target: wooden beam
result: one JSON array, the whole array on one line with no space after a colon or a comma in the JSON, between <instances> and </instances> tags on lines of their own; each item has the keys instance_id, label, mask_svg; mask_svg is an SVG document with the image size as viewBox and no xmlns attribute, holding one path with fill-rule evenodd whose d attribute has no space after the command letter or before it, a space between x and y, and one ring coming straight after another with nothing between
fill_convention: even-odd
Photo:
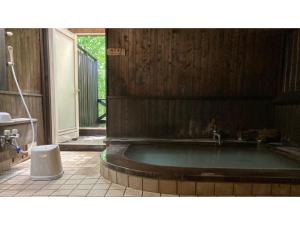
<instances>
[{"instance_id":1,"label":"wooden beam","mask_svg":"<svg viewBox=\"0 0 300 225\"><path fill-rule=\"evenodd\" d=\"M49 46L48 33L48 29L41 29L40 32L40 42L41 56L40 60L41 66L41 77L42 93L43 99L42 104L43 110L44 124L45 142L50 145L52 138L52 128L51 111L51 107L50 80L50 73L49 62L50 64L49 55Z\"/></svg>"},{"instance_id":2,"label":"wooden beam","mask_svg":"<svg viewBox=\"0 0 300 225\"><path fill-rule=\"evenodd\" d=\"M0 29L0 90L7 90L7 82L6 65L6 56L5 39L5 29Z\"/></svg>"},{"instance_id":3,"label":"wooden beam","mask_svg":"<svg viewBox=\"0 0 300 225\"><path fill-rule=\"evenodd\" d=\"M289 105L296 104L300 104L300 91L297 91L293 92L289 92L277 97L274 101L274 104L283 105Z\"/></svg>"},{"instance_id":4,"label":"wooden beam","mask_svg":"<svg viewBox=\"0 0 300 225\"><path fill-rule=\"evenodd\" d=\"M105 29L103 28L69 28L70 31L78 35L105 35Z\"/></svg>"},{"instance_id":5,"label":"wooden beam","mask_svg":"<svg viewBox=\"0 0 300 225\"><path fill-rule=\"evenodd\" d=\"M231 100L242 101L247 100L251 101L255 100L259 101L259 100L263 101L268 100L273 100L273 96L107 96L108 101L109 100L116 99L123 99L142 100L213 100L218 101L222 100L227 101L233 101Z\"/></svg>"},{"instance_id":6,"label":"wooden beam","mask_svg":"<svg viewBox=\"0 0 300 225\"><path fill-rule=\"evenodd\" d=\"M28 97L26 96L31 97L42 97L42 94L38 93L32 93L26 92L22 92L23 96ZM0 94L5 95L14 95L19 96L19 92L15 91L6 91L0 90Z\"/></svg>"}]
</instances>

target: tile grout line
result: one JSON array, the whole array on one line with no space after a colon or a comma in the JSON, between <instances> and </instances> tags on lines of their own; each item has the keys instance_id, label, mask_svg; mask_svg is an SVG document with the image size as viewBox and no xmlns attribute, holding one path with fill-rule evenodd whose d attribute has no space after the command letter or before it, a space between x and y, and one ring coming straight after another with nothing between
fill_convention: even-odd
<instances>
[{"instance_id":1,"label":"tile grout line","mask_svg":"<svg viewBox=\"0 0 300 225\"><path fill-rule=\"evenodd\" d=\"M110 184L104 195L104 197L108 197L106 196L108 192L108 191L110 188L112 184L111 182Z\"/></svg>"},{"instance_id":2,"label":"tile grout line","mask_svg":"<svg viewBox=\"0 0 300 225\"><path fill-rule=\"evenodd\" d=\"M91 189L90 189L86 195L87 197L89 194L93 189L93 188L97 183L97 181ZM99 179L98 180L99 182Z\"/></svg>"}]
</instances>

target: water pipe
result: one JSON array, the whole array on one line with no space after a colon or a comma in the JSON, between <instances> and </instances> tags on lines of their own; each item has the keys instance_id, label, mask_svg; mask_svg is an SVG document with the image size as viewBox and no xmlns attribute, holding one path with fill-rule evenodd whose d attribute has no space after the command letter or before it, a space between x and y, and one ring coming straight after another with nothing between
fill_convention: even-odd
<instances>
[{"instance_id":1,"label":"water pipe","mask_svg":"<svg viewBox=\"0 0 300 225\"><path fill-rule=\"evenodd\" d=\"M33 121L29 110L24 98L20 87L17 79L14 67L13 48L12 46L8 46L9 60L8 64L10 67L11 68L13 77L18 90L20 96L23 104L25 108L27 114L30 120L31 127L32 131L32 140L31 144L29 148L30 149L34 146L35 140L35 133ZM28 152L28 150L24 150L19 147L16 142L12 145L16 147L16 152L18 153L27 154Z\"/></svg>"}]
</instances>

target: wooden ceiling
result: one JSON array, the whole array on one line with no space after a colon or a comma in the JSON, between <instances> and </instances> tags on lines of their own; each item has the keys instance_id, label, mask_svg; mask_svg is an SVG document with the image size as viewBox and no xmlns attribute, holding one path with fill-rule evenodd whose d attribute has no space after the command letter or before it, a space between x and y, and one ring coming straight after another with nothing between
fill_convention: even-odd
<instances>
[{"instance_id":1,"label":"wooden ceiling","mask_svg":"<svg viewBox=\"0 0 300 225\"><path fill-rule=\"evenodd\" d=\"M69 28L70 31L78 35L105 35L105 28Z\"/></svg>"}]
</instances>

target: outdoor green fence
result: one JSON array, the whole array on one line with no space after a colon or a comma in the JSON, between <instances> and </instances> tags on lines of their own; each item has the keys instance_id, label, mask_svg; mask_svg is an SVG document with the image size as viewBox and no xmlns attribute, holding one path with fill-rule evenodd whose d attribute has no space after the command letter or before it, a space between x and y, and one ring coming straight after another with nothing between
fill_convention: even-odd
<instances>
[{"instance_id":1,"label":"outdoor green fence","mask_svg":"<svg viewBox=\"0 0 300 225\"><path fill-rule=\"evenodd\" d=\"M90 127L97 126L98 122L98 61L86 51L79 46L78 47L78 76L79 98L79 121L80 127Z\"/></svg>"}]
</instances>

